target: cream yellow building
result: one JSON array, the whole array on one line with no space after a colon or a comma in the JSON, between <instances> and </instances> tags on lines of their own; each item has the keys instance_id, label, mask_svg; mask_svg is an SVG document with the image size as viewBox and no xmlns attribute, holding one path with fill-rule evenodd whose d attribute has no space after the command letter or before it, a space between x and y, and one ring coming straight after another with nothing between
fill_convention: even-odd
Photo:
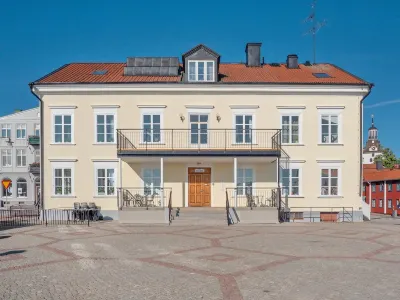
<instances>
[{"instance_id":1,"label":"cream yellow building","mask_svg":"<svg viewBox=\"0 0 400 300\"><path fill-rule=\"evenodd\" d=\"M178 58L128 58L127 63L76 63L67 65L30 84L32 91L40 100L42 124L42 199L44 208L72 208L75 202L94 202L101 207L102 215L117 219L121 210L137 207L177 207L200 206L225 207L227 202L233 207L291 209L293 219L315 221L345 217L344 212L351 212L353 221L362 220L361 200L362 168L362 102L370 92L372 85L332 64L299 64L297 55L289 55L285 64L267 64L261 61L261 43L251 43L246 45L246 63L226 64L220 62L220 55L202 44L183 54L181 64Z\"/></svg>"}]
</instances>

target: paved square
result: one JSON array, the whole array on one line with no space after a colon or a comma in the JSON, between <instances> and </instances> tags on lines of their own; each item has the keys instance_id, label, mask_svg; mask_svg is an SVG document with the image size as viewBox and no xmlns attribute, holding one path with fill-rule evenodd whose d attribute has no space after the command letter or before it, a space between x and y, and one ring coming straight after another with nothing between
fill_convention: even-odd
<instances>
[{"instance_id":1,"label":"paved square","mask_svg":"<svg viewBox=\"0 0 400 300\"><path fill-rule=\"evenodd\" d=\"M0 299L166 299L182 300L195 299L222 299L227 300L258 299L398 299L398 287L400 283L400 219L378 218L370 222L355 224L287 224L263 226L200 227L148 226L122 225L116 222L93 223L91 227L79 225L46 227L38 226L4 230L0 230Z\"/></svg>"}]
</instances>

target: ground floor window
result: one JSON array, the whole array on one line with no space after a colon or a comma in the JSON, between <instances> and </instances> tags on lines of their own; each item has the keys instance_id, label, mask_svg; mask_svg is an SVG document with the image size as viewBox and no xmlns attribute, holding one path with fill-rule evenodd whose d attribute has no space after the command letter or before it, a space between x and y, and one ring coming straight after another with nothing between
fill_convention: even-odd
<instances>
[{"instance_id":1,"label":"ground floor window","mask_svg":"<svg viewBox=\"0 0 400 300\"><path fill-rule=\"evenodd\" d=\"M379 202L379 207L382 208L383 206L383 199L380 199Z\"/></svg>"},{"instance_id":2,"label":"ground floor window","mask_svg":"<svg viewBox=\"0 0 400 300\"><path fill-rule=\"evenodd\" d=\"M339 169L337 168L322 168L321 171L321 196L334 196L339 195Z\"/></svg>"},{"instance_id":3,"label":"ground floor window","mask_svg":"<svg viewBox=\"0 0 400 300\"><path fill-rule=\"evenodd\" d=\"M282 193L285 197L287 195L290 196L296 196L300 195L300 169L298 168L292 168L288 169L282 169Z\"/></svg>"},{"instance_id":4,"label":"ground floor window","mask_svg":"<svg viewBox=\"0 0 400 300\"><path fill-rule=\"evenodd\" d=\"M253 169L249 168L238 168L237 171L237 194L239 195L243 195L252 194L252 190L254 181L254 178Z\"/></svg>"},{"instance_id":5,"label":"ground floor window","mask_svg":"<svg viewBox=\"0 0 400 300\"><path fill-rule=\"evenodd\" d=\"M146 195L160 195L161 183L161 172L159 168L145 168L147 169L143 169L143 173L144 193Z\"/></svg>"},{"instance_id":6,"label":"ground floor window","mask_svg":"<svg viewBox=\"0 0 400 300\"><path fill-rule=\"evenodd\" d=\"M375 208L376 206L376 200L374 199L372 199L372 207Z\"/></svg>"},{"instance_id":7,"label":"ground floor window","mask_svg":"<svg viewBox=\"0 0 400 300\"><path fill-rule=\"evenodd\" d=\"M26 179L20 178L17 181L17 197L20 198L26 198L27 196L27 183Z\"/></svg>"},{"instance_id":8,"label":"ground floor window","mask_svg":"<svg viewBox=\"0 0 400 300\"><path fill-rule=\"evenodd\" d=\"M392 201L390 198L388 201L388 208L392 208Z\"/></svg>"},{"instance_id":9,"label":"ground floor window","mask_svg":"<svg viewBox=\"0 0 400 300\"><path fill-rule=\"evenodd\" d=\"M110 196L115 195L116 184L115 179L116 170L113 168L98 168L96 174L97 172L97 195L103 195Z\"/></svg>"},{"instance_id":10,"label":"ground floor window","mask_svg":"<svg viewBox=\"0 0 400 300\"><path fill-rule=\"evenodd\" d=\"M54 194L57 195L72 195L72 169L70 168L55 168L54 171Z\"/></svg>"},{"instance_id":11,"label":"ground floor window","mask_svg":"<svg viewBox=\"0 0 400 300\"><path fill-rule=\"evenodd\" d=\"M5 186L2 183L2 197L12 197L12 181L8 178L3 178L2 181L4 180L8 180L10 181L9 185L7 189L3 187Z\"/></svg>"}]
</instances>

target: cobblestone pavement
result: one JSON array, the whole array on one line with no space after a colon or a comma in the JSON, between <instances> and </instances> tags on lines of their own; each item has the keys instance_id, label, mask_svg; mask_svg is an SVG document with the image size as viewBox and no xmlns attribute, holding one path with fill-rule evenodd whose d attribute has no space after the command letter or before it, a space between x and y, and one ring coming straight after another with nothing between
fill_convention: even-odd
<instances>
[{"instance_id":1,"label":"cobblestone pavement","mask_svg":"<svg viewBox=\"0 0 400 300\"><path fill-rule=\"evenodd\" d=\"M400 219L379 218L370 222L355 224L287 224L263 226L201 227L175 227L122 225L116 222L94 224L90 227L80 226L30 227L0 231L0 299L172 299L177 300L200 299L281 299L399 299L400 273Z\"/></svg>"}]
</instances>

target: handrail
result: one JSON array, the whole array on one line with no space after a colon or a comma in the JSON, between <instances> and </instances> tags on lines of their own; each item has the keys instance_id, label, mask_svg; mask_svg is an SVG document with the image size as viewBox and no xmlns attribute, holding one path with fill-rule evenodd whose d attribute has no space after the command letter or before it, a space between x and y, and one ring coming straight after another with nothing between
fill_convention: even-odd
<instances>
[{"instance_id":1,"label":"handrail","mask_svg":"<svg viewBox=\"0 0 400 300\"><path fill-rule=\"evenodd\" d=\"M229 210L230 206L229 202L228 191L226 191L226 213L228 226L232 225L231 224Z\"/></svg>"},{"instance_id":2,"label":"handrail","mask_svg":"<svg viewBox=\"0 0 400 300\"><path fill-rule=\"evenodd\" d=\"M172 191L171 189L169 196L168 208L169 212L169 225L171 225L172 221Z\"/></svg>"}]
</instances>

